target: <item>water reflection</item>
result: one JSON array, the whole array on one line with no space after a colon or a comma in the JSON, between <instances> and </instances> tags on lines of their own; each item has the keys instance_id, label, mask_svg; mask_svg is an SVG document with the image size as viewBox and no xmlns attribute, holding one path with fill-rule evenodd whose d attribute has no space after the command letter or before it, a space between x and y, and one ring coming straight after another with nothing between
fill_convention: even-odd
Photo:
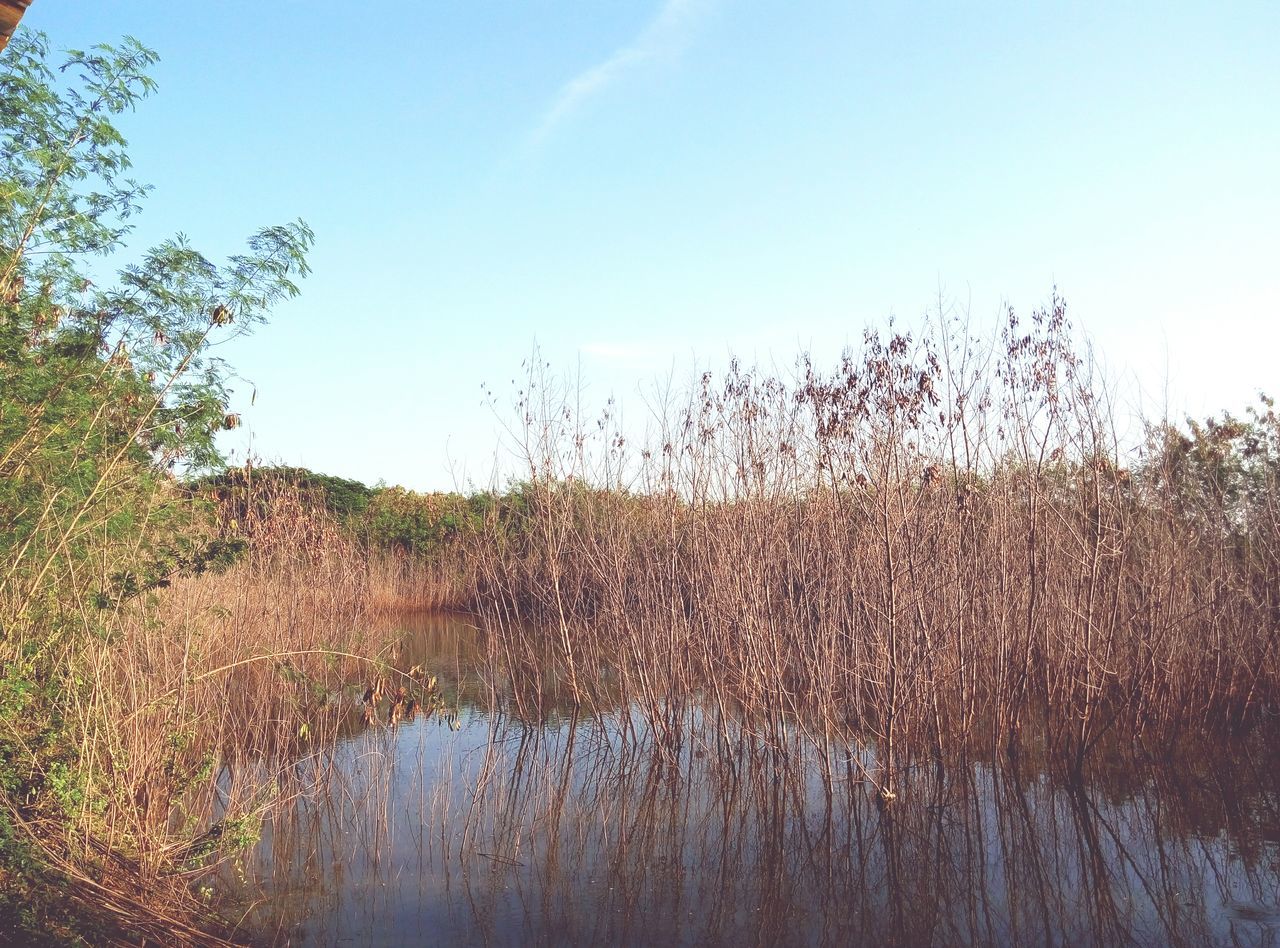
<instances>
[{"instance_id":1,"label":"water reflection","mask_svg":"<svg viewBox=\"0 0 1280 948\"><path fill-rule=\"evenodd\" d=\"M578 717L552 697L538 703L515 687L466 619L419 617L399 661L430 668L456 713L460 731L438 716L391 728L364 728L355 712L347 737L326 759L305 765L327 774L323 793L302 797L276 821L246 864L222 880L240 894L261 893L247 919L257 938L308 944L1187 944L1275 944L1280 938L1280 817L1277 810L1275 744L1255 737L1236 746L1184 747L1175 759L1143 759L1117 750L1081 781L1039 772L1034 765L980 760L914 767L900 784L899 798L886 806L860 777L858 762L841 750L798 739L786 746L766 746L730 723L684 713L679 753L662 753L641 719L618 712Z\"/></svg>"}]
</instances>

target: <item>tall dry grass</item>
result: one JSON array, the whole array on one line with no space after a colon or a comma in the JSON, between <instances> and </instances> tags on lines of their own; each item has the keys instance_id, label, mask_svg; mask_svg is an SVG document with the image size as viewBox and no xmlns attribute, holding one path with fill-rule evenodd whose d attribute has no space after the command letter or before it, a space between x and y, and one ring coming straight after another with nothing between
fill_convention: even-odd
<instances>
[{"instance_id":1,"label":"tall dry grass","mask_svg":"<svg viewBox=\"0 0 1280 948\"><path fill-rule=\"evenodd\" d=\"M244 511L220 510L223 535L247 538L244 555L229 571L174 579L170 586L116 606L106 635L82 637L69 647L66 664L87 687L71 693L66 733L77 736L76 770L57 814L13 813L12 817L40 843L44 860L125 931L170 942L214 943L235 933L210 914L195 884L221 861L254 841L265 817L297 795L313 792L324 771L299 767L361 717L360 694L373 682L405 678L394 662L398 636L381 615L410 603L430 607L455 594L456 575L440 566L408 563L363 547L301 493L275 484Z\"/></svg>"},{"instance_id":2,"label":"tall dry grass","mask_svg":"<svg viewBox=\"0 0 1280 948\"><path fill-rule=\"evenodd\" d=\"M531 652L553 640L567 676L587 700L603 668L654 721L674 720L693 702L752 716L766 739L796 727L814 736L855 735L873 744L889 776L905 756L979 743L1012 745L1031 733L1077 764L1108 730L1174 735L1182 728L1239 728L1274 710L1280 606L1280 519L1276 494L1280 433L1274 411L1184 434L1166 423L1148 424L1139 445L1124 444L1108 390L1074 336L1060 299L1023 324L1012 313L996 338L978 339L956 318L937 318L917 334L868 335L827 372L805 356L786 380L734 364L722 380L705 373L688 389L659 392L644 443L634 445L609 411L593 419L575 409L577 395L536 366L518 395L515 439L528 463L530 508L523 530L488 537L478 548L480 602L508 652Z\"/></svg>"}]
</instances>

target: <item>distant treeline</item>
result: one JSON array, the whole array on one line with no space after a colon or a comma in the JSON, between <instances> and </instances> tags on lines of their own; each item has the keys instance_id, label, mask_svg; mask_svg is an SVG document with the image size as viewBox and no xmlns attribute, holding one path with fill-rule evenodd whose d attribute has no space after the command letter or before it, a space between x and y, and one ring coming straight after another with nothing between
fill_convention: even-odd
<instances>
[{"instance_id":1,"label":"distant treeline","mask_svg":"<svg viewBox=\"0 0 1280 948\"><path fill-rule=\"evenodd\" d=\"M244 525L269 512L265 508L287 495L329 515L354 538L372 547L394 549L407 554L430 556L451 548L462 538L478 536L487 525L499 526L507 533L528 519L531 491L524 485L516 485L502 493L487 491L464 494L457 492L417 492L398 486L370 486L359 481L316 472L303 467L234 468L193 479L187 485L192 494L217 502L225 522Z\"/></svg>"}]
</instances>

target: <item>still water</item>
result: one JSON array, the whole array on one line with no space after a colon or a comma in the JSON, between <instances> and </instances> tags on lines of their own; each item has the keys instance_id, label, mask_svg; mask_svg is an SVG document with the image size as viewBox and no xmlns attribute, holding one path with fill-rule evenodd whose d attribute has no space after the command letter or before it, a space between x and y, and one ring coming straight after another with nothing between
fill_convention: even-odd
<instances>
[{"instance_id":1,"label":"still water","mask_svg":"<svg viewBox=\"0 0 1280 948\"><path fill-rule=\"evenodd\" d=\"M535 703L493 683L481 636L466 616L422 615L401 618L406 637L398 663L435 675L447 710L395 724L365 723L357 705L337 747L299 775L313 790L282 809L256 848L222 878L257 940L306 945L533 944L630 945L1007 944L1272 945L1280 943L1280 756L1275 741L1260 738L1159 752L1103 752L1082 781L1054 775L1023 754L1021 762L979 760L916 767L901 781L897 800L883 805L854 764L869 760L866 749L815 749L810 741L774 748L690 710L679 717L679 739L658 741L637 714L618 708L578 714L551 698Z\"/></svg>"}]
</instances>

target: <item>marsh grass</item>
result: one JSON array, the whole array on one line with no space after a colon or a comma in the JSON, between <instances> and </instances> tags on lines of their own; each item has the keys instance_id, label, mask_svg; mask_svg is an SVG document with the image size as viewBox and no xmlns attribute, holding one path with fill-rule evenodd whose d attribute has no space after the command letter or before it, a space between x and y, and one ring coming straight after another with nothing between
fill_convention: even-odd
<instances>
[{"instance_id":1,"label":"marsh grass","mask_svg":"<svg viewBox=\"0 0 1280 948\"><path fill-rule=\"evenodd\" d=\"M361 694L376 686L388 692L389 714L433 713L435 696L423 675L397 665L397 630L381 618L390 605L436 605L454 593L440 584L441 570L401 563L363 547L325 513L288 486L274 486L245 520L221 509L217 533L246 541L240 561L226 571L174 578L165 587L114 608L104 634L78 638L61 661L80 688L68 690L62 733L79 744L62 756L75 761L55 799L33 809L11 811L10 819L65 885L102 913L115 938L130 931L166 941L215 942L234 934L234 919L220 919L202 899L200 883L219 863L256 842L264 818L299 795L314 792L325 772L298 767L361 718Z\"/></svg>"},{"instance_id":2,"label":"marsh grass","mask_svg":"<svg viewBox=\"0 0 1280 948\"><path fill-rule=\"evenodd\" d=\"M447 705L380 617L402 609L468 604L481 613L479 645L494 707L500 696L526 722L610 725L609 746L591 750L604 775L652 773L655 788L635 791L654 802L693 756L725 787L859 787L861 805L912 807L931 792L921 773L959 761L1036 759L1044 771L1084 773L1130 743L1172 748L1189 733L1227 737L1274 718L1280 621L1280 424L1268 401L1250 415L1185 427L1152 422L1134 444L1120 438L1107 391L1077 346L1057 300L1024 326L1011 316L999 337L981 341L955 320L937 319L917 334L874 335L825 372L804 356L788 379L740 367L657 393L646 438L636 444L610 411L595 419L578 410L576 393L535 367L520 394L514 434L529 468L523 486L477 507L480 524L426 559L370 547L283 481L267 482L252 503L217 507L198 531L243 554L228 570L203 569L91 605L67 603L57 629L82 624L84 634L8 639L5 659L17 663L34 643L57 674L56 721L24 733L53 735L66 746L26 748L24 767L41 768L38 799L5 798L7 832L18 832L69 892L139 939L212 943L237 936L236 919L217 915L203 885L255 844L264 822L298 813L343 781L331 749L368 715L387 731ZM475 786L477 813L500 793L509 762L497 750ZM158 503L205 517L162 479ZM481 858L519 859L491 838ZM656 836L640 862L667 859Z\"/></svg>"},{"instance_id":3,"label":"marsh grass","mask_svg":"<svg viewBox=\"0 0 1280 948\"><path fill-rule=\"evenodd\" d=\"M1182 430L1166 422L1146 423L1137 441L1121 439L1109 392L1072 331L1060 299L1024 322L1011 313L997 337L977 339L959 319L936 317L916 333L868 334L829 371L803 356L788 379L733 364L722 379L705 372L683 392L672 386L656 394L645 439L635 444L609 408L598 418L582 413L579 393L535 363L517 394L514 442L528 466L528 517L521 531L494 532L477 546L479 601L508 658L553 646L565 676L584 703L600 681L610 681L676 741L678 716L698 701L753 721L758 737L779 744L797 727L818 742L853 734L875 749L883 769L871 777L889 800L899 763L975 745L1015 748L1027 733L1077 768L1108 732L1173 740L1182 730L1239 731L1274 713L1280 602L1279 423L1267 400L1244 421L1228 417Z\"/></svg>"}]
</instances>

